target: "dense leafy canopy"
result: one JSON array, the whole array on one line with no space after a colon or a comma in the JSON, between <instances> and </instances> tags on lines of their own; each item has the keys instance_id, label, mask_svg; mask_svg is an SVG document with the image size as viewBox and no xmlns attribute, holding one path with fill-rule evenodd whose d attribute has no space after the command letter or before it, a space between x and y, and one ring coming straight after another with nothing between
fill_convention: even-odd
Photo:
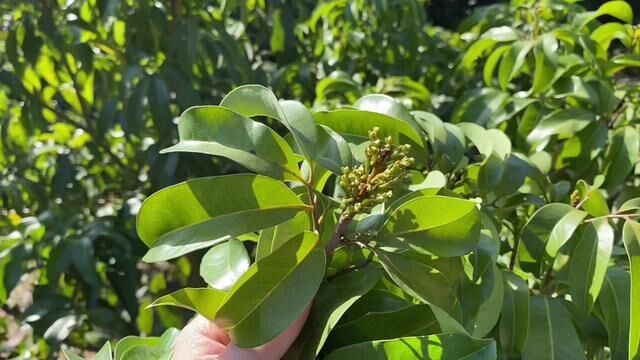
<instances>
[{"instance_id":1,"label":"dense leafy canopy","mask_svg":"<svg viewBox=\"0 0 640 360\"><path fill-rule=\"evenodd\" d=\"M96 359L170 358L179 328L194 311L223 327L239 347L257 347L276 337L310 307L310 318L284 359L494 359L640 359L640 158L640 30L629 2L613 0L588 10L572 1L518 0L478 8L452 32L429 24L425 1L377 2L355 1L227 1L215 6L201 1L82 1L3 2L0 35L0 332L8 341L0 345L0 356L48 358L63 350L69 360L94 352ZM31 334L19 334L16 325L28 323Z\"/></svg>"}]
</instances>

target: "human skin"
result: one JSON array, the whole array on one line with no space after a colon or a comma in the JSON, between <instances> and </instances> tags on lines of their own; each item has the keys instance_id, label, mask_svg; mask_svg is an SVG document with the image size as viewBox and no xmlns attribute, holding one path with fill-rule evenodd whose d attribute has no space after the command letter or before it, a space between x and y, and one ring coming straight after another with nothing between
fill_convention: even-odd
<instances>
[{"instance_id":1,"label":"human skin","mask_svg":"<svg viewBox=\"0 0 640 360\"><path fill-rule=\"evenodd\" d=\"M308 305L302 315L284 331L271 341L259 347L250 349L240 348L233 344L227 332L217 326L210 320L198 315L182 330L177 339L173 354L172 360L277 360L281 359L300 333L309 315L310 307Z\"/></svg>"}]
</instances>

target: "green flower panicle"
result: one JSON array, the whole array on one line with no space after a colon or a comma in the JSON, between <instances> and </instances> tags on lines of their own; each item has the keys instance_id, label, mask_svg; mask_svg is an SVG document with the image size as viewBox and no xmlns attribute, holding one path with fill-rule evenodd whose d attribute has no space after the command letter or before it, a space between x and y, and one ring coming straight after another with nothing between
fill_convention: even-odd
<instances>
[{"instance_id":1,"label":"green flower panicle","mask_svg":"<svg viewBox=\"0 0 640 360\"><path fill-rule=\"evenodd\" d=\"M413 163L414 159L408 156L410 149L410 145L402 145L396 146L392 144L392 140L390 136L383 139L379 136L380 129L376 127L369 131L370 144L365 148L366 163L343 168L343 174L340 178L340 184L346 193L341 205L343 218L351 218L360 213L369 213L373 207L386 201L391 198L393 194L392 189L395 184L410 180L408 169Z\"/></svg>"}]
</instances>

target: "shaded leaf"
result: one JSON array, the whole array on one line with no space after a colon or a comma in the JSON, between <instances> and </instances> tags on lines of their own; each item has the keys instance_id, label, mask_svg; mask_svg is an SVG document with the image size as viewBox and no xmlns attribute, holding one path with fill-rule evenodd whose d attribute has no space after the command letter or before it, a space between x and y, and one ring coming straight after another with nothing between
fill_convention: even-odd
<instances>
[{"instance_id":1,"label":"shaded leaf","mask_svg":"<svg viewBox=\"0 0 640 360\"><path fill-rule=\"evenodd\" d=\"M586 224L582 230L579 241L571 253L569 273L569 290L573 302L587 314L591 312L592 307L598 297L611 256L614 239L614 235L613 230L606 219L602 219Z\"/></svg>"},{"instance_id":2,"label":"shaded leaf","mask_svg":"<svg viewBox=\"0 0 640 360\"><path fill-rule=\"evenodd\" d=\"M318 291L313 304L310 316L301 333L288 351L284 359L315 359L320 352L327 338L343 315L360 297L371 290L380 277L380 271L370 268L365 268L335 277L324 282Z\"/></svg>"},{"instance_id":3,"label":"shaded leaf","mask_svg":"<svg viewBox=\"0 0 640 360\"><path fill-rule=\"evenodd\" d=\"M616 187L623 183L638 161L640 154L640 136L637 129L628 126L614 130L613 135L609 141L609 146L606 153L604 161L605 166L604 171L605 180L603 185L606 189Z\"/></svg>"},{"instance_id":4,"label":"shaded leaf","mask_svg":"<svg viewBox=\"0 0 640 360\"><path fill-rule=\"evenodd\" d=\"M577 359L581 360L585 358L579 339L570 317L569 313L559 299L554 299L543 296L532 296L530 304L530 320L529 324L528 337L522 352L522 360L534 360L538 359L542 360L557 359L570 360Z\"/></svg>"},{"instance_id":5,"label":"shaded leaf","mask_svg":"<svg viewBox=\"0 0 640 360\"><path fill-rule=\"evenodd\" d=\"M394 282L405 291L414 297L428 304L433 305L443 310L456 320L461 318L461 311L460 304L449 281L441 272L430 266L410 259L404 256L393 253L381 251L377 251L376 254L384 268ZM446 324L441 324L442 329L446 331ZM440 315L435 310L436 316Z\"/></svg>"},{"instance_id":6,"label":"shaded leaf","mask_svg":"<svg viewBox=\"0 0 640 360\"><path fill-rule=\"evenodd\" d=\"M349 345L368 341L379 340L393 339L402 337L428 335L439 332L439 325L429 305L423 304L405 306L399 309L382 312L376 311L372 311L355 320L341 324L332 332L328 342L333 348L342 347ZM393 326L384 326L387 324L393 324Z\"/></svg>"},{"instance_id":7,"label":"shaded leaf","mask_svg":"<svg viewBox=\"0 0 640 360\"><path fill-rule=\"evenodd\" d=\"M543 206L534 213L524 226L522 234L522 242L518 252L518 256L520 264L525 270L539 273L546 268L555 257L560 249L569 239L580 224L587 214L568 205L560 203L554 203Z\"/></svg>"},{"instance_id":8,"label":"shaded leaf","mask_svg":"<svg viewBox=\"0 0 640 360\"><path fill-rule=\"evenodd\" d=\"M439 359L443 360L466 359L489 359L497 357L495 342L489 339L474 339L460 334L443 334L437 335L410 337L388 340L382 340L360 343L339 349L329 354L325 359L329 360L354 359L381 360L394 359L418 360Z\"/></svg>"},{"instance_id":9,"label":"shaded leaf","mask_svg":"<svg viewBox=\"0 0 640 360\"><path fill-rule=\"evenodd\" d=\"M631 305L630 288L631 279L629 273L621 268L617 267L611 267L606 271L605 279L598 302L600 304L601 320L607 328L608 336L608 344L611 350L611 358L615 360L622 360L629 359L629 355L630 345L629 341L630 327L630 309ZM635 330L633 334L638 334Z\"/></svg>"},{"instance_id":10,"label":"shaded leaf","mask_svg":"<svg viewBox=\"0 0 640 360\"><path fill-rule=\"evenodd\" d=\"M530 300L528 287L526 282L518 276L510 272L503 271L504 291L504 299L502 306L499 328L499 337L501 346L506 355L513 358L520 356L528 336L530 318L529 305Z\"/></svg>"}]
</instances>

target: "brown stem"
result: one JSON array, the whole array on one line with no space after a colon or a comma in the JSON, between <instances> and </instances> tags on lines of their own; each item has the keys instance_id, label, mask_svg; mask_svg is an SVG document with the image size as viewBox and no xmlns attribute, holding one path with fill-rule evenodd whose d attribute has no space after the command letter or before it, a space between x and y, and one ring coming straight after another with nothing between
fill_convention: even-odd
<instances>
[{"instance_id":1,"label":"brown stem","mask_svg":"<svg viewBox=\"0 0 640 360\"><path fill-rule=\"evenodd\" d=\"M178 18L180 15L181 0L172 0L171 2L172 10L172 14L174 18Z\"/></svg>"},{"instance_id":2,"label":"brown stem","mask_svg":"<svg viewBox=\"0 0 640 360\"><path fill-rule=\"evenodd\" d=\"M553 287L553 281L554 279L552 275L552 267L550 267L547 271L545 275L540 288L540 292L543 294L552 294Z\"/></svg>"},{"instance_id":3,"label":"brown stem","mask_svg":"<svg viewBox=\"0 0 640 360\"><path fill-rule=\"evenodd\" d=\"M335 232L330 240L326 246L326 253L329 257L335 249L339 246L344 232L350 224L352 222L352 218L348 217L343 217L341 216L340 220Z\"/></svg>"}]
</instances>

